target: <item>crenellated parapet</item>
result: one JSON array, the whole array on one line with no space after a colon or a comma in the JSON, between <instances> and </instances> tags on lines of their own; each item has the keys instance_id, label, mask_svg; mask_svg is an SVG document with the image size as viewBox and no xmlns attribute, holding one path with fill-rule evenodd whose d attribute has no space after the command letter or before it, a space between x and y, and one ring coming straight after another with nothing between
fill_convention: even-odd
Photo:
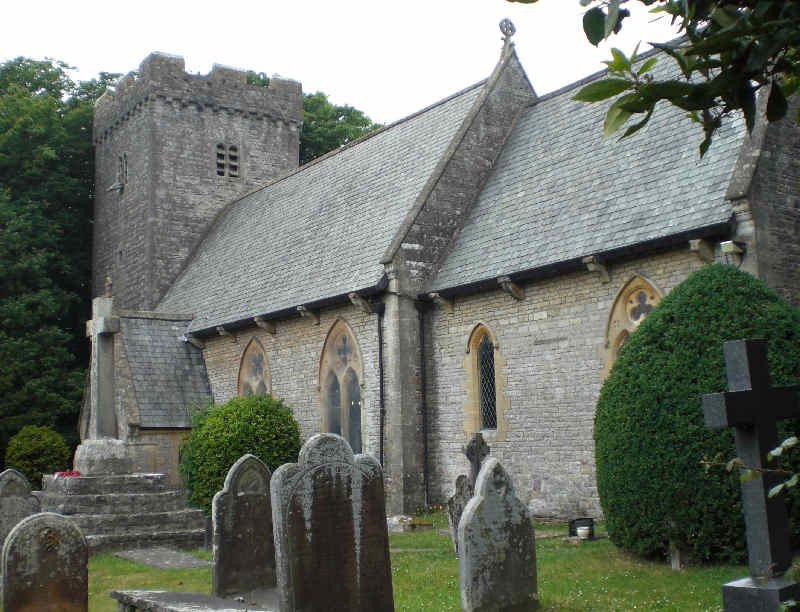
<instances>
[{"instance_id":1,"label":"crenellated parapet","mask_svg":"<svg viewBox=\"0 0 800 612\"><path fill-rule=\"evenodd\" d=\"M120 124L141 110L143 106L159 100L183 106L191 106L200 112L205 111L233 113L281 123L299 128L302 122L302 89L300 83L289 79L271 78L268 87L249 85L246 80L246 72L221 65L214 65L209 75L193 75L186 72L184 58L160 53L151 53L141 64L138 71L129 73L121 78L114 91L108 91L97 100L95 107L94 132L94 143L101 142Z\"/></svg>"}]
</instances>

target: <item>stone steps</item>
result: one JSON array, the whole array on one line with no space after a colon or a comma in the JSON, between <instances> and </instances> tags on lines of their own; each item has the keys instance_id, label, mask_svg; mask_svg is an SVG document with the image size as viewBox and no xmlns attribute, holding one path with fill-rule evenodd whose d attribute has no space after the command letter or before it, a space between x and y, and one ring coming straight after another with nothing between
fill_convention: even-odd
<instances>
[{"instance_id":1,"label":"stone steps","mask_svg":"<svg viewBox=\"0 0 800 612\"><path fill-rule=\"evenodd\" d=\"M36 493L43 511L54 512L71 517L82 530L87 539L91 553L133 548L163 546L182 548L193 548L203 546L206 540L206 520L202 511L186 507L183 493L168 484L163 474L132 474L128 475L105 475L56 478L50 476L43 478L43 490Z\"/></svg>"},{"instance_id":2,"label":"stone steps","mask_svg":"<svg viewBox=\"0 0 800 612\"><path fill-rule=\"evenodd\" d=\"M89 533L99 535L153 531L155 529L166 532L173 532L198 529L205 529L205 518L202 511L193 509L183 509L174 511L143 514L76 514L71 516L84 533Z\"/></svg>"},{"instance_id":3,"label":"stone steps","mask_svg":"<svg viewBox=\"0 0 800 612\"><path fill-rule=\"evenodd\" d=\"M57 495L104 494L124 493L128 494L143 493L155 493L173 490L175 488L168 485L164 474L132 474L130 475L106 475L59 478L49 475L43 477L43 491L49 494Z\"/></svg>"},{"instance_id":4,"label":"stone steps","mask_svg":"<svg viewBox=\"0 0 800 612\"><path fill-rule=\"evenodd\" d=\"M185 509L183 494L179 491L174 490L157 493L123 493L103 494L51 495L45 490L38 495L43 510L67 515L80 514L119 514L164 512Z\"/></svg>"},{"instance_id":5,"label":"stone steps","mask_svg":"<svg viewBox=\"0 0 800 612\"><path fill-rule=\"evenodd\" d=\"M205 542L205 528L199 529L188 529L175 531L137 532L114 534L88 534L86 537L91 554L135 548L166 547L171 547L183 549L193 549L203 547Z\"/></svg>"}]
</instances>

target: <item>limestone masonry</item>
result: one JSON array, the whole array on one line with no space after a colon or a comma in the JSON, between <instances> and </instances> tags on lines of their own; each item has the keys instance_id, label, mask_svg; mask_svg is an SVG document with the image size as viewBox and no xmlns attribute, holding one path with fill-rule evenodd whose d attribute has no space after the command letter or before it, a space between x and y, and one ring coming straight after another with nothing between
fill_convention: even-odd
<instances>
[{"instance_id":1,"label":"limestone masonry","mask_svg":"<svg viewBox=\"0 0 800 612\"><path fill-rule=\"evenodd\" d=\"M741 118L729 117L702 161L696 154L701 132L678 109L660 108L646 128L621 142L601 137L606 105L573 102L575 90L593 78L544 96L536 95L507 35L498 64L487 79L298 169L303 94L297 82L275 78L265 87L249 86L243 72L217 66L208 76L188 75L181 59L154 53L97 103L94 133L97 166L93 287L95 312L87 330L92 343L92 376L84 402L81 459L90 466L113 460L121 472L161 472L168 484L178 486L178 447L191 425L190 406L250 393L272 393L292 408L306 440L319 433L340 433L357 452L370 455L382 465L387 513L413 512L418 505L442 503L454 493L456 476L470 472L461 447L479 431L514 483L515 494L534 517L601 517L595 479L593 427L596 400L604 378L628 336L671 289L700 267L714 261L735 265L763 279L792 304L800 304L800 129L790 120L758 128L749 136ZM659 61L653 71L657 78L671 78L671 62Z\"/></svg>"}]
</instances>

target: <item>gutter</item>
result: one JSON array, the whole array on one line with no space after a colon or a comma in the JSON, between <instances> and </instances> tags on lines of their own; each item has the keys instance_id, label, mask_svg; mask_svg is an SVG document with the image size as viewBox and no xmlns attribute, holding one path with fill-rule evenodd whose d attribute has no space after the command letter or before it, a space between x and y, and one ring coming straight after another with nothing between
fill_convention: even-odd
<instances>
[{"instance_id":1,"label":"gutter","mask_svg":"<svg viewBox=\"0 0 800 612\"><path fill-rule=\"evenodd\" d=\"M604 263L611 264L632 258L646 253L651 254L671 250L680 245L688 245L689 240L716 237L731 237L735 228L735 222L732 218L726 221L664 237L653 239L614 249L585 254L574 258L506 274L514 283L528 282L549 278L567 273L587 270L583 260L586 255L594 255ZM424 301L429 301L428 292L435 292L447 298L472 294L498 288L498 277L492 277L444 288L430 288L418 298Z\"/></svg>"}]
</instances>

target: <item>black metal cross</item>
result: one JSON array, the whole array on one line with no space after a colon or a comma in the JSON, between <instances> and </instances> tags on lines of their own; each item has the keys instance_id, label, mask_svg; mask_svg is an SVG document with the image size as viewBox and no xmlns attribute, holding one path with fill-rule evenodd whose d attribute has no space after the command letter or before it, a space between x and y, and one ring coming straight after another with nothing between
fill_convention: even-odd
<instances>
[{"instance_id":1,"label":"black metal cross","mask_svg":"<svg viewBox=\"0 0 800 612\"><path fill-rule=\"evenodd\" d=\"M463 450L470 464L470 477L473 488L473 490L483 461L489 454L490 448L486 443L481 433L477 432L472 438Z\"/></svg>"},{"instance_id":2,"label":"black metal cross","mask_svg":"<svg viewBox=\"0 0 800 612\"><path fill-rule=\"evenodd\" d=\"M738 340L725 343L723 347L729 391L703 396L705 425L715 430L730 426L735 427L736 453L746 467L759 469L763 468L769 451L778 445L777 420L800 417L800 404L798 400L798 386L786 387L772 387L769 378L766 340ZM789 523L783 494L768 498L769 490L782 481L781 475L771 472L759 472L755 478L741 483L743 509L745 520L750 574L755 577L782 575L790 567L792 558L789 540Z\"/></svg>"}]
</instances>

